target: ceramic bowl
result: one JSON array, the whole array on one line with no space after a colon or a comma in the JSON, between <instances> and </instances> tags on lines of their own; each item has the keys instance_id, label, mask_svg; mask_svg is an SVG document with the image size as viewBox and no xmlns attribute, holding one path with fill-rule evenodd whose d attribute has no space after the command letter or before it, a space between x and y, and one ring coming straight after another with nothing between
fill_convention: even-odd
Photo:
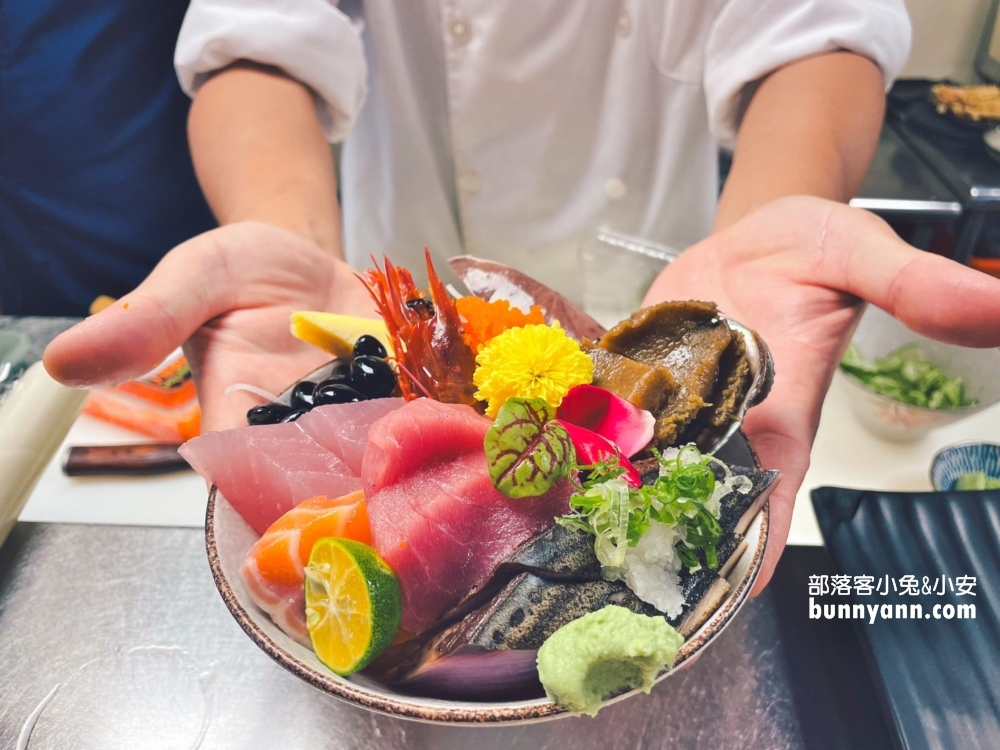
<instances>
[{"instance_id":1,"label":"ceramic bowl","mask_svg":"<svg viewBox=\"0 0 1000 750\"><path fill-rule=\"evenodd\" d=\"M933 487L938 491L950 491L961 474L972 472L984 472L988 477L1000 478L1000 445L975 442L969 442L954 445L944 448L935 455L930 468L930 476Z\"/></svg>"},{"instance_id":2,"label":"ceramic bowl","mask_svg":"<svg viewBox=\"0 0 1000 750\"><path fill-rule=\"evenodd\" d=\"M482 702L444 700L418 697L398 692L360 673L346 678L335 675L320 663L312 651L291 640L251 600L238 575L239 568L258 536L214 486L209 495L206 520L206 547L213 577L225 604L237 622L258 647L283 667L317 689L364 708L404 718L436 723L483 725L537 722L570 715L546 698L520 701ZM730 623L747 600L762 563L768 535L768 505L765 501L747 529L745 537L747 547L726 577L730 590L718 608L685 642L677 657L674 669L661 675L658 681L665 679L696 658ZM738 432L718 454L721 459L733 464L759 467L759 462L742 432ZM634 690L612 700L616 702L635 694Z\"/></svg>"},{"instance_id":3,"label":"ceramic bowl","mask_svg":"<svg viewBox=\"0 0 1000 750\"><path fill-rule=\"evenodd\" d=\"M251 600L237 572L258 536L214 486L209 493L206 520L206 546L212 575L225 604L237 622L258 647L283 667L319 690L364 708L404 718L427 722L478 725L537 722L570 715L564 710L545 698L520 701L487 702L459 701L424 698L401 693L360 673L346 678L335 675L319 662L311 650L291 640ZM659 676L661 681L689 663L723 631L747 600L762 563L768 535L768 505L765 492L756 505L760 509L750 521L745 534L746 547L726 576L730 589L717 609L686 640L677 657L674 669ZM761 468L759 460L742 431L735 431L715 455L731 465ZM325 379L336 364L332 362L306 378L315 382ZM634 691L612 699L618 701L634 695ZM287 403L290 389L278 399ZM767 393L755 393L754 402Z\"/></svg>"},{"instance_id":4,"label":"ceramic bowl","mask_svg":"<svg viewBox=\"0 0 1000 750\"><path fill-rule=\"evenodd\" d=\"M950 424L977 413L1000 401L1000 349L974 349L945 344L916 334L890 315L875 307L869 307L862 317L853 340L863 356L870 359L879 358L906 344L918 343L925 357L951 377L961 377L965 384L966 395L979 401L975 406L938 410L908 405L877 393L857 380L838 369L836 377L842 382L849 395L852 411L865 428L882 438L897 442L917 441L935 428Z\"/></svg>"}]
</instances>

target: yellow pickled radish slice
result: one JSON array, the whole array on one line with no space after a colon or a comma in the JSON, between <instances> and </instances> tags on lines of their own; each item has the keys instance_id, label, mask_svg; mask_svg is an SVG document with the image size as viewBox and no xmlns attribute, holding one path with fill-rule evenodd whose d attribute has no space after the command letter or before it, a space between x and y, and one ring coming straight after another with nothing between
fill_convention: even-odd
<instances>
[{"instance_id":1,"label":"yellow pickled radish slice","mask_svg":"<svg viewBox=\"0 0 1000 750\"><path fill-rule=\"evenodd\" d=\"M354 343L363 335L375 336L386 348L389 353L393 351L390 337L383 320L315 311L297 311L290 315L291 333L297 338L345 360L352 356Z\"/></svg>"},{"instance_id":2,"label":"yellow pickled radish slice","mask_svg":"<svg viewBox=\"0 0 1000 750\"><path fill-rule=\"evenodd\" d=\"M306 623L317 658L338 675L346 676L364 668L394 640L401 620L401 594L395 574L370 546L348 539L327 537L317 541L313 547L305 573L305 591Z\"/></svg>"}]
</instances>

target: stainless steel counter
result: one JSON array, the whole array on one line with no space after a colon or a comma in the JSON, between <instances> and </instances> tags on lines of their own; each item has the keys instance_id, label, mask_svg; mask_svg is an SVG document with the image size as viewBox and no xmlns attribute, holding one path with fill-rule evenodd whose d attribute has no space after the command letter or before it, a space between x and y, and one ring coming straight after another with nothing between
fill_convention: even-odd
<instances>
[{"instance_id":1,"label":"stainless steel counter","mask_svg":"<svg viewBox=\"0 0 1000 750\"><path fill-rule=\"evenodd\" d=\"M20 523L0 552L0 659L4 678L0 684L0 748L42 750L192 749L447 748L707 748L805 748L771 593L753 601L696 664L644 695L606 709L597 718L564 719L545 724L495 729L438 727L368 713L325 696L283 671L252 644L231 618L214 589L205 557L203 534L198 530Z\"/></svg>"}]
</instances>

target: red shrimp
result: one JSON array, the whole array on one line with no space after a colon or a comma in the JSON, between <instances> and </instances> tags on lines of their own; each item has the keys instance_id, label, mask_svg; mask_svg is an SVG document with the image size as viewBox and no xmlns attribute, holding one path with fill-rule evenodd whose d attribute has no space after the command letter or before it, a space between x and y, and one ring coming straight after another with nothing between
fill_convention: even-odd
<instances>
[{"instance_id":1,"label":"red shrimp","mask_svg":"<svg viewBox=\"0 0 1000 750\"><path fill-rule=\"evenodd\" d=\"M401 390L407 401L424 396L443 402L466 404L482 410L483 405L474 398L476 387L472 381L476 366L475 355L463 339L460 319L455 305L433 267L429 251L425 245L425 252L430 294L430 300L416 286L409 271L401 267L396 267L385 257L383 271L373 257L375 269L366 271L362 278L377 305L392 338Z\"/></svg>"}]
</instances>

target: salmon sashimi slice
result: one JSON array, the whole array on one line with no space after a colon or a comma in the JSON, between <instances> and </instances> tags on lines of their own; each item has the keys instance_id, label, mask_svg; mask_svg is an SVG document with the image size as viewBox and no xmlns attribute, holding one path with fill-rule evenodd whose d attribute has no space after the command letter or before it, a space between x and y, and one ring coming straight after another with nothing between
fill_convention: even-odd
<instances>
[{"instance_id":1,"label":"salmon sashimi slice","mask_svg":"<svg viewBox=\"0 0 1000 750\"><path fill-rule=\"evenodd\" d=\"M320 495L339 497L361 489L361 465L369 427L378 419L403 404L403 399L391 398L317 407L293 423L244 427L206 434L188 441L179 451L196 471L217 487L227 500L257 533L263 533L280 517L305 499Z\"/></svg>"},{"instance_id":2,"label":"salmon sashimi slice","mask_svg":"<svg viewBox=\"0 0 1000 750\"><path fill-rule=\"evenodd\" d=\"M304 612L304 570L316 540L327 537L349 538L366 544L372 543L364 496L360 490L332 500L324 496L314 497L304 501L278 519L253 546L240 570L240 576L252 600L287 634L296 641L308 647L310 643Z\"/></svg>"},{"instance_id":3,"label":"salmon sashimi slice","mask_svg":"<svg viewBox=\"0 0 1000 750\"><path fill-rule=\"evenodd\" d=\"M553 525L555 517L568 512L569 484L563 481L542 497L511 500L493 488L488 472L482 439L492 423L469 407L419 398L386 415L371 427L362 472L374 547L398 576L403 599L402 629L416 633L424 630L474 588L489 578L496 566L528 539Z\"/></svg>"}]
</instances>

